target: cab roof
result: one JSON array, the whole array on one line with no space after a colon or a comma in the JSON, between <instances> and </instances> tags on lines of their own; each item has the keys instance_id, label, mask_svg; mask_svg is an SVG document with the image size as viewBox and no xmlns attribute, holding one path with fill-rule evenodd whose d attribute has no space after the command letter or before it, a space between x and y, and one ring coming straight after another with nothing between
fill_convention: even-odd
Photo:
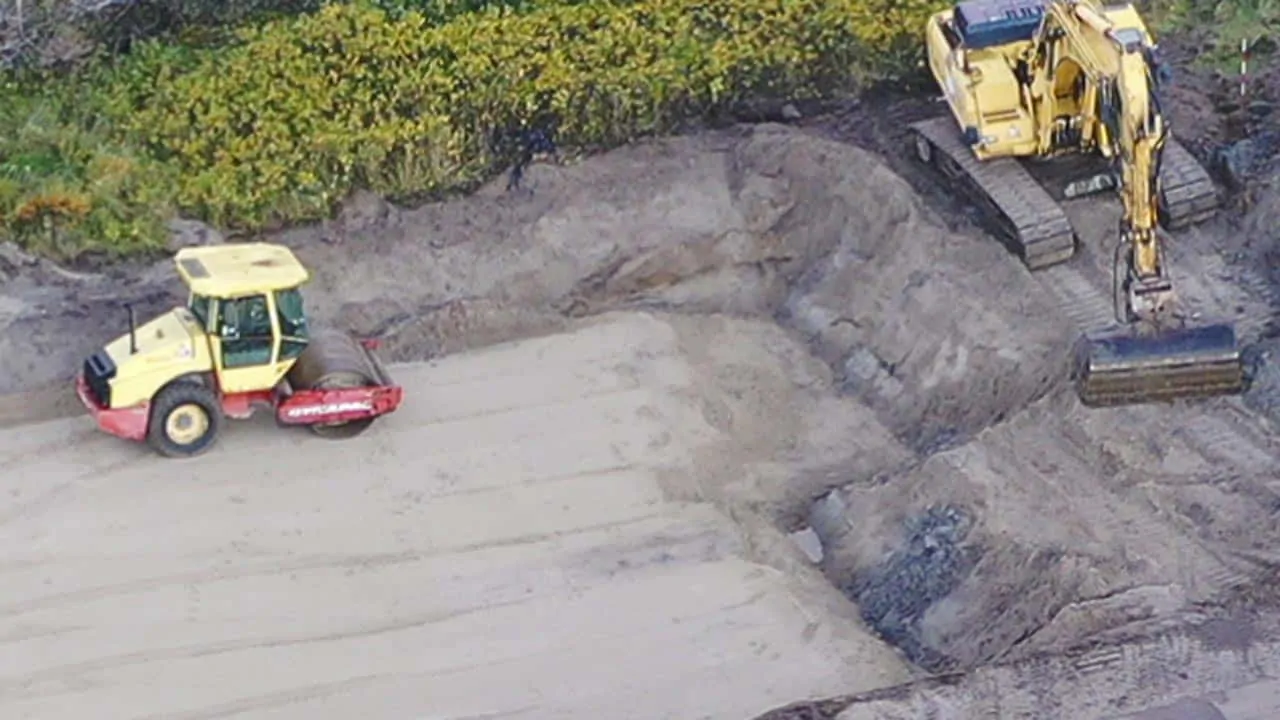
<instances>
[{"instance_id":1,"label":"cab roof","mask_svg":"<svg viewBox=\"0 0 1280 720\"><path fill-rule=\"evenodd\" d=\"M173 257L179 273L194 294L220 298L229 298L295 288L309 280L309 273L289 248L277 244L254 242L181 249Z\"/></svg>"}]
</instances>

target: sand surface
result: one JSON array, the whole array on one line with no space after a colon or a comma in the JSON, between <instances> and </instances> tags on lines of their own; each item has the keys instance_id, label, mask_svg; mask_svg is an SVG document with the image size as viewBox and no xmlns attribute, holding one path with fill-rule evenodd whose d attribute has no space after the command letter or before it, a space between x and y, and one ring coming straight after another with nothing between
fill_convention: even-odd
<instances>
[{"instance_id":1,"label":"sand surface","mask_svg":"<svg viewBox=\"0 0 1280 720\"><path fill-rule=\"evenodd\" d=\"M211 454L191 460L170 461L96 432L86 417L28 426L0 433L0 463L7 481L0 503L0 598L0 718L570 718L739 720L795 698L891 684L906 674L889 649L794 591L786 574L750 560L736 526L709 504L668 502L660 480L664 472L698 473L697 452L723 440L697 409L694 373L676 349L677 334L666 323L644 315L593 321L574 332L392 369L410 391L404 408L355 440L332 442L274 428L268 418L235 424Z\"/></svg>"}]
</instances>

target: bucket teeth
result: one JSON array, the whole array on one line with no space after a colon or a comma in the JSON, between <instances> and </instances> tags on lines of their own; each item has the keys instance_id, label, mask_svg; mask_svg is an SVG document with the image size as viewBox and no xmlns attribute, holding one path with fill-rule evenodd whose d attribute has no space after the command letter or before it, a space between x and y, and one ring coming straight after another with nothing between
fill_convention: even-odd
<instances>
[{"instance_id":1,"label":"bucket teeth","mask_svg":"<svg viewBox=\"0 0 1280 720\"><path fill-rule=\"evenodd\" d=\"M1151 336L1121 334L1098 338L1084 338L1078 349L1075 374L1078 395L1085 405L1102 406L1168 401L1185 398L1199 398L1238 394L1244 391L1246 385L1244 366L1233 328L1228 325L1213 325L1198 328L1173 331Z\"/></svg>"}]
</instances>

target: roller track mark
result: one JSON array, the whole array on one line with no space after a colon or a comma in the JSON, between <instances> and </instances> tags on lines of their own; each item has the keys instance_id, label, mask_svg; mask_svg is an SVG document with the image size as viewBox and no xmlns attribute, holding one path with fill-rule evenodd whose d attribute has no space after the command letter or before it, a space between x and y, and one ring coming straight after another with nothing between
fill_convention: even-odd
<instances>
[{"instance_id":1,"label":"roller track mark","mask_svg":"<svg viewBox=\"0 0 1280 720\"><path fill-rule=\"evenodd\" d=\"M187 585L218 582L312 570L372 568L417 561L419 553L409 551L398 553L388 553L342 556L320 556L301 558L294 561L199 572L178 573L58 593L0 607L0 618L11 618L34 612L123 595L128 595L157 589L172 585Z\"/></svg>"},{"instance_id":2,"label":"roller track mark","mask_svg":"<svg viewBox=\"0 0 1280 720\"><path fill-rule=\"evenodd\" d=\"M11 676L0 681L0 692L16 694L42 682L57 682L67 676L75 676L134 665L188 660L245 651L274 649L368 638L433 625L506 607L513 607L529 601L529 596L517 599L483 604L458 610L432 612L340 631L298 634L264 638L248 638L212 643L206 643L142 651L98 658L91 660L45 668L22 676Z\"/></svg>"},{"instance_id":3,"label":"roller track mark","mask_svg":"<svg viewBox=\"0 0 1280 720\"><path fill-rule=\"evenodd\" d=\"M366 675L333 682L312 684L288 689L283 691L242 698L201 709L172 713L152 714L137 720L214 720L323 698L341 694L350 690L370 684L385 678L377 675Z\"/></svg>"},{"instance_id":4,"label":"roller track mark","mask_svg":"<svg viewBox=\"0 0 1280 720\"><path fill-rule=\"evenodd\" d=\"M80 482L86 480L100 480L121 471L133 468L138 460L134 457L126 457L83 470L73 480L60 483L43 490L34 497L23 502L15 502L7 508L0 511L0 527L13 524L21 520L28 519L54 506L58 500L69 492Z\"/></svg>"},{"instance_id":5,"label":"roller track mark","mask_svg":"<svg viewBox=\"0 0 1280 720\"><path fill-rule=\"evenodd\" d=\"M7 475L30 463L44 459L70 448L85 450L119 441L95 428L89 427L53 442L42 443L26 449L20 452L7 455L0 463L0 474Z\"/></svg>"},{"instance_id":6,"label":"roller track mark","mask_svg":"<svg viewBox=\"0 0 1280 720\"><path fill-rule=\"evenodd\" d=\"M39 638L53 637L85 629L87 626L43 626L25 625L0 634L0 645L11 643L17 643Z\"/></svg>"},{"instance_id":7,"label":"roller track mark","mask_svg":"<svg viewBox=\"0 0 1280 720\"><path fill-rule=\"evenodd\" d=\"M480 552L507 547L546 542L577 535L618 529L654 520L663 516L659 513L640 516L622 521L583 526L567 531L529 534L495 541L434 549L429 551L413 551L347 556L319 556L288 562L201 572L180 573L136 580L128 582L60 593L0 607L0 617L9 618L57 607L99 600L114 596L129 595L170 586L210 583L312 570L347 569L366 569L417 562L438 557Z\"/></svg>"},{"instance_id":8,"label":"roller track mark","mask_svg":"<svg viewBox=\"0 0 1280 720\"><path fill-rule=\"evenodd\" d=\"M35 497L24 502L16 502L7 509L0 512L0 526L8 525L37 513L43 512L54 505L58 499L68 493L75 484L74 480L57 484L39 493Z\"/></svg>"},{"instance_id":9,"label":"roller track mark","mask_svg":"<svg viewBox=\"0 0 1280 720\"><path fill-rule=\"evenodd\" d=\"M244 651L265 650L362 639L439 624L503 608L514 607L540 598L536 595L525 595L517 599L489 603L457 610L432 612L346 630L323 633L302 633L271 638L253 638L142 651L47 668L25 676L0 680L0 689L16 694L21 691L38 695L39 691L32 692L32 686L42 682L64 682L87 673L109 670L125 666L194 659ZM730 613L755 605L769 595L762 590L752 593L743 599L681 616L681 622ZM516 658L507 657L411 674L437 679L511 661ZM592 640L597 641L634 636L641 632L633 628L624 627L617 631L594 636ZM546 651L535 651L533 657Z\"/></svg>"}]
</instances>

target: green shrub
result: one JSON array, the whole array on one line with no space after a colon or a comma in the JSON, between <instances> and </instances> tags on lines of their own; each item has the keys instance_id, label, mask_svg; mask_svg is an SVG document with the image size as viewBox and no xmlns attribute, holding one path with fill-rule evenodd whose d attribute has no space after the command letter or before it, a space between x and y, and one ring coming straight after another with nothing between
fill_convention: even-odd
<instances>
[{"instance_id":1,"label":"green shrub","mask_svg":"<svg viewBox=\"0 0 1280 720\"><path fill-rule=\"evenodd\" d=\"M1203 67L1224 72L1233 76L1238 73L1241 40L1247 41L1256 55L1274 55L1274 49L1280 41L1280 3L1275 0L1144 0L1139 7L1157 36L1172 32L1194 32L1206 41L1207 48L1197 56L1197 63Z\"/></svg>"},{"instance_id":2,"label":"green shrub","mask_svg":"<svg viewBox=\"0 0 1280 720\"><path fill-rule=\"evenodd\" d=\"M68 87L32 83L0 85L0 239L7 237L35 251L64 260L86 252L117 256L155 249L164 241L164 223L171 212L173 171L113 138L109 127L97 121L86 93L70 93Z\"/></svg>"},{"instance_id":3,"label":"green shrub","mask_svg":"<svg viewBox=\"0 0 1280 720\"><path fill-rule=\"evenodd\" d=\"M682 118L722 108L749 96L810 97L851 89L918 46L924 14L937 3L848 0L650 0L627 5L596 3L550 7L523 15L504 11L467 16L433 28L415 11L395 20L372 8L332 4L316 14L247 31L239 46L158 87L150 105L124 121L142 145L182 170L178 202L217 222L249 224L318 217L355 184L388 194L433 193L470 186L490 175L503 160L489 142L492 132L545 116L557 118L561 143L578 147L606 147L670 128Z\"/></svg>"},{"instance_id":4,"label":"green shrub","mask_svg":"<svg viewBox=\"0 0 1280 720\"><path fill-rule=\"evenodd\" d=\"M355 186L397 197L465 190L491 176L512 159L494 133L553 116L562 147L598 150L669 130L684 120L764 96L793 99L853 92L866 80L896 73L919 57L923 21L939 0L592 0L534 7L511 0L434 1L426 16L413 7L429 0L366 0L239 31L232 45L218 49L140 43L129 57L63 80L0 90L0 106L17 99L0 113L0 229L31 246L66 256L87 249L124 253L157 248L164 242L163 221L174 208L224 226L244 228L322 217ZM474 10L436 26L427 17ZM372 3L399 3L392 14Z\"/></svg>"}]
</instances>

